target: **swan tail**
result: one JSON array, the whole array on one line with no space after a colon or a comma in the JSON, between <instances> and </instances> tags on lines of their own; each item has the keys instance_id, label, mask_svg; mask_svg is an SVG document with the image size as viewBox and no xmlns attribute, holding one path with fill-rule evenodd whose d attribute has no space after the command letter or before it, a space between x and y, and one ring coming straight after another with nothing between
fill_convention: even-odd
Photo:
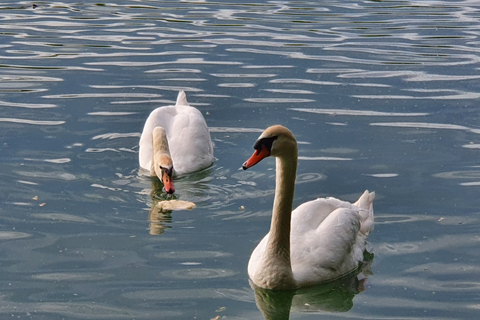
<instances>
[{"instance_id":1,"label":"swan tail","mask_svg":"<svg viewBox=\"0 0 480 320\"><path fill-rule=\"evenodd\" d=\"M179 91L176 102L176 106L189 106L186 96L185 92L182 90L180 91Z\"/></svg>"},{"instance_id":2,"label":"swan tail","mask_svg":"<svg viewBox=\"0 0 480 320\"><path fill-rule=\"evenodd\" d=\"M369 192L367 189L354 204L360 208L359 213L361 217L361 224L360 233L367 235L373 230L374 226L373 202L375 196L375 192Z\"/></svg>"},{"instance_id":3,"label":"swan tail","mask_svg":"<svg viewBox=\"0 0 480 320\"><path fill-rule=\"evenodd\" d=\"M372 207L373 201L375 197L375 192L369 192L367 189L354 204L358 207L366 210L370 210Z\"/></svg>"}]
</instances>

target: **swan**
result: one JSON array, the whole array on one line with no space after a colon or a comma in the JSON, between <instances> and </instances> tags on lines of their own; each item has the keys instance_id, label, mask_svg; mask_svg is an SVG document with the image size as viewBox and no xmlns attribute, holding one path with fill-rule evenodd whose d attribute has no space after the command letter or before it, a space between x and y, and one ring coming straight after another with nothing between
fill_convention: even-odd
<instances>
[{"instance_id":1,"label":"swan","mask_svg":"<svg viewBox=\"0 0 480 320\"><path fill-rule=\"evenodd\" d=\"M374 192L365 191L354 204L334 198L321 198L301 204L292 212L298 155L297 141L291 131L279 124L266 129L260 136L254 146L255 152L243 165L244 171L269 156L276 157L276 184L270 231L260 242L251 255L248 265L248 275L254 286L266 289L288 290L322 283L337 279L356 269L363 258L367 236L373 229L374 220L372 203L375 196Z\"/></svg>"},{"instance_id":2,"label":"swan","mask_svg":"<svg viewBox=\"0 0 480 320\"><path fill-rule=\"evenodd\" d=\"M149 170L151 176L156 176L163 182L165 191L169 194L174 193L173 177L200 170L212 164L214 160L213 145L207 125L204 118L199 110L189 105L184 91L179 91L175 105L160 107L152 111L146 121L139 142L139 164L141 168Z\"/></svg>"}]
</instances>

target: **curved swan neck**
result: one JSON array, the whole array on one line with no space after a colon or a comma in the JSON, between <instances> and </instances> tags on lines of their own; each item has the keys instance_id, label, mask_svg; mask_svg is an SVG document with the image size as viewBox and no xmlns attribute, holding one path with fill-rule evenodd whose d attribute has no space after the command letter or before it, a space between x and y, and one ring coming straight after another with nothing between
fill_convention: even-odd
<instances>
[{"instance_id":1,"label":"curved swan neck","mask_svg":"<svg viewBox=\"0 0 480 320\"><path fill-rule=\"evenodd\" d=\"M150 172L151 176L158 175L156 176L161 177L161 173L159 176L159 165L162 165L166 167L172 166L172 160L170 154L169 146L166 132L164 128L160 127L155 127L152 132L152 143L153 149L151 165Z\"/></svg>"},{"instance_id":2,"label":"curved swan neck","mask_svg":"<svg viewBox=\"0 0 480 320\"><path fill-rule=\"evenodd\" d=\"M165 129L161 127L155 127L153 131L152 130L152 135L153 153L160 153L170 155L168 141Z\"/></svg>"},{"instance_id":3,"label":"curved swan neck","mask_svg":"<svg viewBox=\"0 0 480 320\"><path fill-rule=\"evenodd\" d=\"M291 215L293 202L297 163L297 153L295 152L283 157L277 157L276 162L276 183L275 194L269 238L266 248L264 259L268 259L272 274L269 285L273 289L291 289L295 287L291 266L290 253L290 245Z\"/></svg>"},{"instance_id":4,"label":"curved swan neck","mask_svg":"<svg viewBox=\"0 0 480 320\"><path fill-rule=\"evenodd\" d=\"M295 183L297 164L297 155L294 156L278 158L276 160L276 182L275 195L272 213L272 217L270 235L270 241L276 241L278 246L281 246L289 249L290 245L290 227L291 215L293 204Z\"/></svg>"}]
</instances>

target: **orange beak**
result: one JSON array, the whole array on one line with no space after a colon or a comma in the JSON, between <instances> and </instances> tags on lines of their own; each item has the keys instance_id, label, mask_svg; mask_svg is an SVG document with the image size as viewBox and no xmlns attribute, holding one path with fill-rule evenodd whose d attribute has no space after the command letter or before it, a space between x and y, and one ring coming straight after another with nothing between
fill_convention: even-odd
<instances>
[{"instance_id":1,"label":"orange beak","mask_svg":"<svg viewBox=\"0 0 480 320\"><path fill-rule=\"evenodd\" d=\"M262 149L260 150L256 150L250 158L244 163L242 168L245 170L255 165L259 162L266 157L270 156L270 152L265 145L262 145Z\"/></svg>"},{"instance_id":2,"label":"orange beak","mask_svg":"<svg viewBox=\"0 0 480 320\"><path fill-rule=\"evenodd\" d=\"M173 180L172 176L168 173L167 172L163 172L162 179L163 185L164 183L164 188L167 194L173 194L175 191Z\"/></svg>"}]
</instances>

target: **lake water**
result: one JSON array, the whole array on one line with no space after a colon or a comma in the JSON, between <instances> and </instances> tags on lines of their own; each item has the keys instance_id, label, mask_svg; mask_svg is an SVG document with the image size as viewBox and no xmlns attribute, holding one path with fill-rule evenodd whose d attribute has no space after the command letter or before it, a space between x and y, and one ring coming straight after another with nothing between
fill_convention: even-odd
<instances>
[{"instance_id":1,"label":"lake water","mask_svg":"<svg viewBox=\"0 0 480 320\"><path fill-rule=\"evenodd\" d=\"M480 5L478 1L162 1L119 0L107 3L4 0L0 5L0 177L0 316L5 319L264 319L263 312L273 319L309 319L476 319L480 311ZM256 244L268 230L274 189L274 160L266 160L246 172L238 169L251 154L255 140L265 127L279 123L291 129L298 139L300 156L295 205L322 196L332 196L352 201L365 189L375 190L376 226L368 241L375 255L364 280L348 279L293 296L257 292L258 308L246 272L247 261ZM196 202L196 209L163 214L151 209L162 196L159 183L138 174L138 142L144 121L153 108L173 103L180 88L186 90L189 102L203 112L215 143L215 164L209 169L177 180L176 198Z\"/></svg>"}]
</instances>

